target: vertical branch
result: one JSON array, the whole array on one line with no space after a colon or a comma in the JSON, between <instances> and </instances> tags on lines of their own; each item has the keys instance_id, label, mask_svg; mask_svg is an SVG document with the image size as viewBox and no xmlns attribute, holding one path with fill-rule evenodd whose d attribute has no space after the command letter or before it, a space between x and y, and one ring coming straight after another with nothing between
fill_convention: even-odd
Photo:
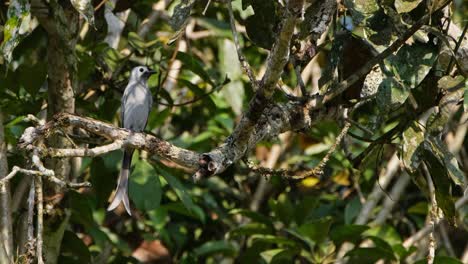
<instances>
[{"instance_id":1,"label":"vertical branch","mask_svg":"<svg viewBox=\"0 0 468 264\"><path fill-rule=\"evenodd\" d=\"M76 43L79 36L78 32L79 28L79 13L74 10L69 1L48 0L50 1L31 0L31 4L41 6L50 13L45 16L37 16L39 22L47 33L47 63L48 101L47 116L49 120L56 114L64 112L71 113L75 113L75 90L77 87L77 79L76 75L77 67L77 60L75 50ZM52 235L48 233L44 234L45 238L43 239L43 216L42 193L57 193L62 192L61 187L55 184L46 183L43 187L41 177L36 177L36 188L38 203L37 207L38 211L37 224L37 257L39 263L43 263L42 256L42 249L47 257L47 263L57 263L59 250L54 249L51 245L58 245L58 249L60 249L63 233ZM63 181L70 181L71 167L71 158L53 158L46 161L47 167L53 170L56 177ZM51 136L46 142L49 146L57 148L66 148L72 145L64 138L57 136ZM47 244L43 248L43 240ZM49 225L46 219L45 226ZM61 210L58 206L55 210Z\"/></svg>"},{"instance_id":2,"label":"vertical branch","mask_svg":"<svg viewBox=\"0 0 468 264\"><path fill-rule=\"evenodd\" d=\"M0 241L2 241L2 252L0 252L0 260L5 259L9 260L7 261L12 263L13 257L13 245L12 230L11 207L11 197L9 185L8 180L4 183L0 183ZM7 176L8 167L6 153L6 143L4 137L3 118L2 114L2 110L0 108L0 180ZM5 257L3 258L1 253L5 252Z\"/></svg>"},{"instance_id":3,"label":"vertical branch","mask_svg":"<svg viewBox=\"0 0 468 264\"><path fill-rule=\"evenodd\" d=\"M43 196L42 181L42 177L40 176L35 176L35 180L34 184L35 186L35 190L37 194L37 224L36 245L36 252L38 263L39 264L44 264L43 255L42 248L43 250Z\"/></svg>"},{"instance_id":4,"label":"vertical branch","mask_svg":"<svg viewBox=\"0 0 468 264\"><path fill-rule=\"evenodd\" d=\"M27 206L28 204L27 225L27 230L26 234L27 236L27 240L26 240L29 245L31 249L34 243L34 215L35 195L35 188L36 184L35 181L35 177L32 177L32 179L30 185L30 190L28 195Z\"/></svg>"},{"instance_id":5,"label":"vertical branch","mask_svg":"<svg viewBox=\"0 0 468 264\"><path fill-rule=\"evenodd\" d=\"M244 56L240 47L237 30L236 29L234 17L231 0L226 1L229 14L230 24L237 53L239 61L241 64L243 69L247 75L254 88L256 89L258 88L258 84L254 74L248 62Z\"/></svg>"},{"instance_id":6,"label":"vertical branch","mask_svg":"<svg viewBox=\"0 0 468 264\"><path fill-rule=\"evenodd\" d=\"M430 194L431 204L429 220L429 225L431 229L429 236L429 240L427 260L427 264L433 264L435 256L436 242L434 235L435 227L438 223L438 207L435 194L435 188L432 179L428 170L425 164L422 164L422 169L427 181L428 187Z\"/></svg>"}]
</instances>

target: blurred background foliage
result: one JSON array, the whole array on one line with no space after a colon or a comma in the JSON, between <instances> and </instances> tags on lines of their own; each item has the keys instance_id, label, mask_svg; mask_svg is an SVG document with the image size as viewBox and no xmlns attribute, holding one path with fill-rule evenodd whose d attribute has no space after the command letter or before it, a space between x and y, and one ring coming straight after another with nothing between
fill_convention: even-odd
<instances>
[{"instance_id":1,"label":"blurred background foliage","mask_svg":"<svg viewBox=\"0 0 468 264\"><path fill-rule=\"evenodd\" d=\"M69 216L67 226L47 226L45 232L64 231L58 263L330 263L346 255L349 263L413 263L427 255L427 235L414 243L405 244L406 240L427 225L430 203L420 160L431 161L428 170L434 179L438 203L449 221L442 221L435 233L438 243L436 263L460 263L468 258L468 206L455 206L455 201L463 196L468 165L466 141L452 141L457 136L466 135L467 103L465 76L468 64L454 66L450 55L444 55L444 40L452 46L460 40L447 37L447 27L438 13L399 50L387 58L333 103L346 105L361 101L366 103L352 113L353 125L343 145L332 156L322 176L296 180L286 180L276 176L267 178L254 172L242 161L223 173L197 183L191 180L191 172L141 152L134 157L130 186L134 215L129 218L121 208L114 212L107 212L106 208L117 179L122 151L117 151L93 158L84 158L74 181L90 180L93 188L65 191L62 205ZM156 102L150 115L146 131L182 147L202 153L215 148L229 136L254 92L238 61L229 23L228 9L223 1L156 0L80 1L91 5L81 9L79 35L72 56L76 61L74 94L76 113L118 125L120 100L132 67L144 64L159 72L148 80ZM330 27L315 48L318 55L303 69L302 76L310 93L318 92L327 80L344 80L374 56L386 48L424 15L434 10L439 1L407 0L345 0L340 2ZM34 16L35 8L28 0L11 0L0 5L1 50L0 100L9 166L27 166L25 157L15 146L24 129L31 125L24 119L29 113L45 119L48 105L47 67L48 36ZM327 120L302 133L286 133L278 138L260 144L245 158L261 166L306 170L316 166L333 143L342 126L340 120ZM286 1L237 0L232 3L242 49L258 78L263 75L268 52L276 38ZM457 86L465 87L456 100L465 100L452 118L435 116L426 125L437 130L432 134L417 125L422 112L439 103L442 89L447 90ZM449 7L449 22L466 31L468 5L462 0L455 0ZM298 27L297 39L307 38L312 31L307 25L308 15L322 1L308 1L303 20ZM294 93L299 92L293 66L287 65L282 76L282 86ZM19 195L23 177L15 177L11 187L13 198L25 199L25 193ZM123 25L122 31L112 38L108 16L112 16ZM283 91L276 91L275 100L286 101ZM21 207L12 215L17 226ZM73 8L68 1L57 1L65 8ZM437 124L444 126L444 138L437 129ZM394 165L397 155L404 166ZM422 186L413 183L422 178Z\"/></svg>"}]
</instances>

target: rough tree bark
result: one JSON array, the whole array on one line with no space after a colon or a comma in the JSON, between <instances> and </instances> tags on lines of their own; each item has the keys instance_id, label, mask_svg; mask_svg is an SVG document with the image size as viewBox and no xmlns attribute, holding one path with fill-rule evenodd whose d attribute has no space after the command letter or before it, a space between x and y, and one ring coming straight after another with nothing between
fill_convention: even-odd
<instances>
[{"instance_id":1,"label":"rough tree bark","mask_svg":"<svg viewBox=\"0 0 468 264\"><path fill-rule=\"evenodd\" d=\"M76 86L76 81L74 77L76 72L76 59L74 55L74 48L78 37L79 15L72 7L70 2L61 2L54 0L49 1L46 3L41 0L33 0L32 5L38 7L45 7L48 11L47 15L35 13L42 27L46 30L48 38L47 61L47 80L48 102L47 115L49 119L59 112L75 113L74 89ZM44 239L45 251L44 249L45 261L48 263L56 263L59 253L64 230L48 230L49 226L63 225L63 223L68 222L68 217L62 217L67 213L60 213L46 218L44 222L45 230ZM70 176L71 168L71 158L61 159L54 158L46 161L46 166L54 171L56 177L62 180L68 181ZM70 143L65 138L57 136L53 136L47 139L47 144L59 148L70 147ZM44 185L44 195L47 196L63 191L58 185L48 183Z\"/></svg>"},{"instance_id":2,"label":"rough tree bark","mask_svg":"<svg viewBox=\"0 0 468 264\"><path fill-rule=\"evenodd\" d=\"M13 256L14 252L13 247L12 228L11 207L11 195L8 181L3 184L0 183L0 250L0 263L13 263ZM0 109L0 180L5 177L8 173L8 169L7 158L6 154L7 148L4 138L3 115L1 108Z\"/></svg>"}]
</instances>

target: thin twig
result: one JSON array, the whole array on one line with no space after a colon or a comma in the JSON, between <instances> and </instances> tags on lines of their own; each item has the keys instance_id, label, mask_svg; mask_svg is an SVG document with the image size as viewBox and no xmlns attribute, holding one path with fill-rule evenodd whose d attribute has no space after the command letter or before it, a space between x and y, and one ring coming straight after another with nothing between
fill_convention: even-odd
<instances>
[{"instance_id":1,"label":"thin twig","mask_svg":"<svg viewBox=\"0 0 468 264\"><path fill-rule=\"evenodd\" d=\"M243 69L246 73L255 90L258 88L258 83L248 62L244 56L240 47L237 30L236 29L233 11L232 8L231 0L226 0L228 10L229 14L231 30L232 32L235 45L238 56L239 61L241 64Z\"/></svg>"},{"instance_id":2,"label":"thin twig","mask_svg":"<svg viewBox=\"0 0 468 264\"><path fill-rule=\"evenodd\" d=\"M37 195L37 224L36 245L36 252L38 263L39 264L44 264L43 255L42 256L43 245L43 199L42 178L39 176L35 176L35 188Z\"/></svg>"},{"instance_id":3,"label":"thin twig","mask_svg":"<svg viewBox=\"0 0 468 264\"><path fill-rule=\"evenodd\" d=\"M340 145L344 137L347 133L350 127L351 127L351 123L345 120L345 124L338 136L336 138L335 142L326 154L315 168L308 172L303 175L300 176L300 178L306 178L312 176L319 176L323 174L323 171L331 156L335 151L338 145L339 146ZM299 179L299 176L294 178Z\"/></svg>"},{"instance_id":4,"label":"thin twig","mask_svg":"<svg viewBox=\"0 0 468 264\"><path fill-rule=\"evenodd\" d=\"M38 152L38 150L34 150L34 151L31 157L32 162L34 165L39 171L40 172L36 171L24 170L25 173L28 174L39 176L46 176L48 180L60 186L61 187L76 188L85 187L89 187L92 185L88 182L78 183L72 183L64 181L56 177L54 171L45 168L42 162L39 157Z\"/></svg>"},{"instance_id":5,"label":"thin twig","mask_svg":"<svg viewBox=\"0 0 468 264\"><path fill-rule=\"evenodd\" d=\"M411 178L407 172L403 170L398 177L398 179L393 186L389 196L386 197L383 203L382 208L375 219L373 224L378 226L383 225L390 214L391 214L392 210L397 203L400 198L404 193L404 191L410 182Z\"/></svg>"},{"instance_id":6,"label":"thin twig","mask_svg":"<svg viewBox=\"0 0 468 264\"><path fill-rule=\"evenodd\" d=\"M202 13L204 15L205 15L208 8L211 3L211 0L208 0L206 5Z\"/></svg>"},{"instance_id":7,"label":"thin twig","mask_svg":"<svg viewBox=\"0 0 468 264\"><path fill-rule=\"evenodd\" d=\"M457 43L456 44L455 48L453 52L455 54L457 53L464 39L464 37L468 29L468 23L467 23L464 28L462 33ZM446 74L449 74L452 68L454 60L456 59L455 56L452 56L450 60L449 64L447 68ZM447 47L450 49L450 46Z\"/></svg>"},{"instance_id":8,"label":"thin twig","mask_svg":"<svg viewBox=\"0 0 468 264\"><path fill-rule=\"evenodd\" d=\"M45 154L55 157L93 157L97 156L116 150L120 149L124 146L124 142L120 140L115 141L106 145L95 147L90 149L84 148L66 149L62 149L52 148L45 150Z\"/></svg>"},{"instance_id":9,"label":"thin twig","mask_svg":"<svg viewBox=\"0 0 468 264\"><path fill-rule=\"evenodd\" d=\"M451 257L456 258L456 254L453 247L448 233L445 224L440 224L439 227L440 232L444 245L445 248Z\"/></svg>"},{"instance_id":10,"label":"thin twig","mask_svg":"<svg viewBox=\"0 0 468 264\"><path fill-rule=\"evenodd\" d=\"M298 180L313 176L318 176L322 174L324 168L328 162L331 156L335 151L337 147L341 142L349 129L351 125L349 122L346 122L343 128L340 133L336 138L335 142L324 157L317 166L310 170L304 173L299 174L298 172L292 170L284 169L275 169L258 166L252 164L246 161L246 163L250 170L266 177L279 176L285 179L294 180Z\"/></svg>"},{"instance_id":11,"label":"thin twig","mask_svg":"<svg viewBox=\"0 0 468 264\"><path fill-rule=\"evenodd\" d=\"M346 121L349 122L357 128L364 132L368 135L370 135L370 136L374 134L373 132L364 126L350 118L347 118Z\"/></svg>"},{"instance_id":12,"label":"thin twig","mask_svg":"<svg viewBox=\"0 0 468 264\"><path fill-rule=\"evenodd\" d=\"M301 90L302 96L307 96L308 94L308 92L306 90L305 84L302 78L301 71L301 67L302 66L299 65L295 66L295 70L297 81L298 84Z\"/></svg>"},{"instance_id":13,"label":"thin twig","mask_svg":"<svg viewBox=\"0 0 468 264\"><path fill-rule=\"evenodd\" d=\"M99 10L108 0L102 0L94 9L95 12Z\"/></svg>"},{"instance_id":14,"label":"thin twig","mask_svg":"<svg viewBox=\"0 0 468 264\"><path fill-rule=\"evenodd\" d=\"M9 174L4 177L5 178L0 179L0 185L3 185L4 184L13 178L18 172L20 168L16 166L14 166Z\"/></svg>"}]
</instances>

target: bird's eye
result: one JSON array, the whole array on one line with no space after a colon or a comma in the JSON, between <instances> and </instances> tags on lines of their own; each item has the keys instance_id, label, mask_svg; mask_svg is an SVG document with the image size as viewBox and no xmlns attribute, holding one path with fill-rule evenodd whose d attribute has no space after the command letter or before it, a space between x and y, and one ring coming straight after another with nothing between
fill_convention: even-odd
<instances>
[{"instance_id":1,"label":"bird's eye","mask_svg":"<svg viewBox=\"0 0 468 264\"><path fill-rule=\"evenodd\" d=\"M143 72L144 70L145 69L141 68L140 67L139 72Z\"/></svg>"}]
</instances>

